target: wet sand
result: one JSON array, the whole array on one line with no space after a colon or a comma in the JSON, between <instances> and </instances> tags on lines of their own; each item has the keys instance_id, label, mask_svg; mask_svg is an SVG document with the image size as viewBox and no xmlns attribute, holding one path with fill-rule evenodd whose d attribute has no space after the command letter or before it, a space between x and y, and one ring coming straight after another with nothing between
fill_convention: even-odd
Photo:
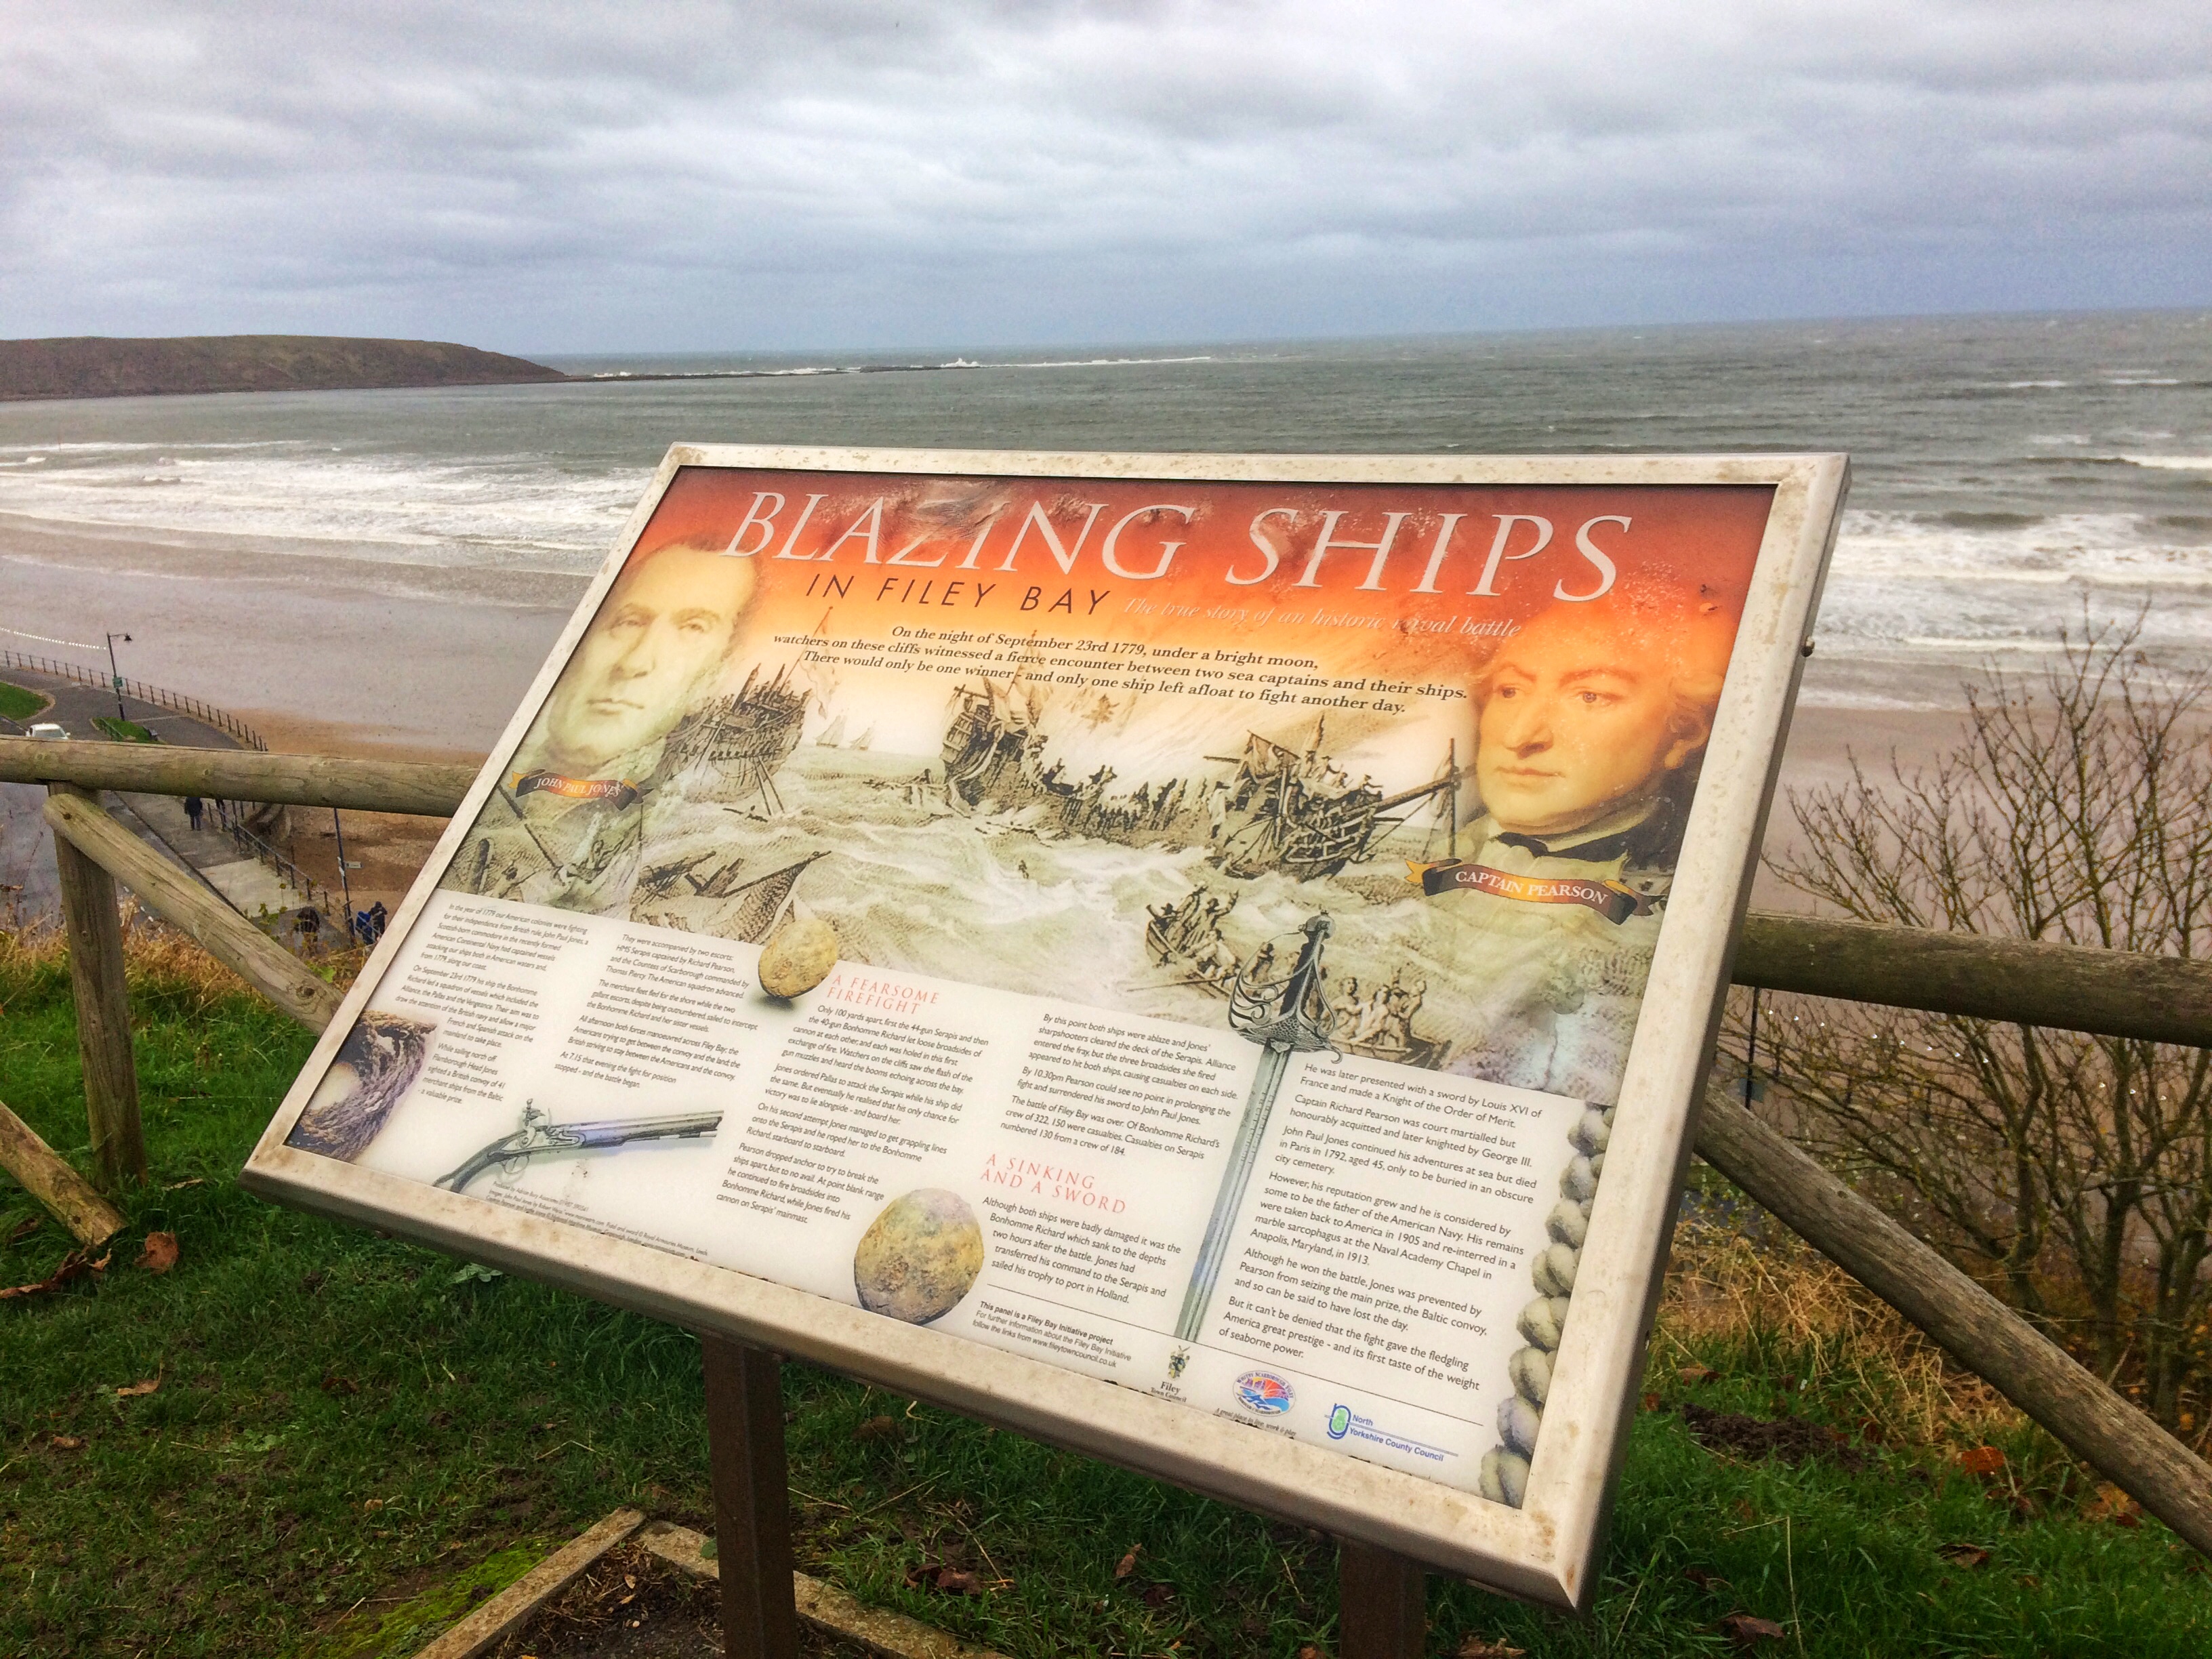
<instances>
[{"instance_id":1,"label":"wet sand","mask_svg":"<svg viewBox=\"0 0 2212 1659\"><path fill-rule=\"evenodd\" d=\"M126 675L226 708L258 730L274 750L378 758L465 763L481 758L505 727L586 585L580 578L553 574L410 566L228 538L60 532L0 514L0 586L8 629L91 642L109 629L135 636L118 653ZM1838 662L1814 658L1785 753L1781 786L1802 791L1847 780L1849 751L1880 774L1893 749L1908 764L1926 763L1956 739L1962 707L1954 672ZM392 903L436 837L435 822L348 814L348 856L364 861L355 890ZM337 860L326 817L301 812L293 826L299 862L335 886ZM104 669L101 654L8 635L0 646ZM1761 870L1753 900L1758 908L1803 908L1808 903ZM1794 824L1785 795L1778 794L1767 835L1770 851L1793 840ZM1858 707L1869 695L1918 707Z\"/></svg>"}]
</instances>

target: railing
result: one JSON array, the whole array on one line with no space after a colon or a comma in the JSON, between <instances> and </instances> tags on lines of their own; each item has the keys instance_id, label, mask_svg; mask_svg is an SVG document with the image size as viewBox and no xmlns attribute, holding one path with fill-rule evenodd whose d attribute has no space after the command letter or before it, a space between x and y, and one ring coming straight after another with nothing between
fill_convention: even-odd
<instances>
[{"instance_id":1,"label":"railing","mask_svg":"<svg viewBox=\"0 0 2212 1659\"><path fill-rule=\"evenodd\" d=\"M111 1189L146 1176L114 882L120 878L149 909L184 928L301 1023L320 1030L335 1018L341 999L327 983L108 817L89 792L109 789L447 816L457 810L476 769L107 744L63 744L0 738L0 781L46 782L72 965L94 1159ZM1697 1123L1695 1150L1741 1189L1851 1273L2201 1552L2212 1556L2212 1469L1923 1242L1744 1109L1709 1088ZM1830 997L2212 1048L2212 963L1756 913L1747 918L1733 969L1736 983ZM25 1184L60 1182L68 1167L26 1130L0 1142L0 1154L31 1170Z\"/></svg>"},{"instance_id":2,"label":"railing","mask_svg":"<svg viewBox=\"0 0 2212 1659\"><path fill-rule=\"evenodd\" d=\"M191 698L124 677L120 688L125 695L186 715L229 734L254 750L267 752L268 743L248 725L226 711ZM15 667L105 689L115 689L114 679L75 665L0 648L0 667Z\"/></svg>"},{"instance_id":3,"label":"railing","mask_svg":"<svg viewBox=\"0 0 2212 1659\"><path fill-rule=\"evenodd\" d=\"M267 866L279 878L304 896L307 908L316 909L326 919L333 915L342 918L346 915L343 905L325 887L319 890L316 883L289 857L246 827L234 816L225 814L225 827L238 850Z\"/></svg>"}]
</instances>

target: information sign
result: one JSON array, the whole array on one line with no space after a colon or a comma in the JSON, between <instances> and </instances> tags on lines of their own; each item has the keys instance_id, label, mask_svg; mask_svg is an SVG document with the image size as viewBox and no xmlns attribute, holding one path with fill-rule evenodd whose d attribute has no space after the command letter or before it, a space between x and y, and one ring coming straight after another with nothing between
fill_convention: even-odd
<instances>
[{"instance_id":1,"label":"information sign","mask_svg":"<svg viewBox=\"0 0 2212 1659\"><path fill-rule=\"evenodd\" d=\"M1845 477L1841 457L1554 459L866 453L678 447L250 1163L248 1185L706 1330L761 1344L1547 1601L1585 1602L1741 912Z\"/></svg>"}]
</instances>

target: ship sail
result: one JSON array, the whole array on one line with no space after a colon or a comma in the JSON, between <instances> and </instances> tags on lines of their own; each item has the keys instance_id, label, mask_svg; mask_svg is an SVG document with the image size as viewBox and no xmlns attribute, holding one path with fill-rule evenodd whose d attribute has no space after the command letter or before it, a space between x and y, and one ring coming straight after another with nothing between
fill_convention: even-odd
<instances>
[{"instance_id":1,"label":"ship sail","mask_svg":"<svg viewBox=\"0 0 2212 1659\"><path fill-rule=\"evenodd\" d=\"M845 726L843 716L841 713L833 717L830 724L820 732L814 739L816 746L836 748L843 742Z\"/></svg>"},{"instance_id":2,"label":"ship sail","mask_svg":"<svg viewBox=\"0 0 2212 1659\"><path fill-rule=\"evenodd\" d=\"M863 732L849 746L855 750L867 750L870 747L874 735L872 725Z\"/></svg>"}]
</instances>

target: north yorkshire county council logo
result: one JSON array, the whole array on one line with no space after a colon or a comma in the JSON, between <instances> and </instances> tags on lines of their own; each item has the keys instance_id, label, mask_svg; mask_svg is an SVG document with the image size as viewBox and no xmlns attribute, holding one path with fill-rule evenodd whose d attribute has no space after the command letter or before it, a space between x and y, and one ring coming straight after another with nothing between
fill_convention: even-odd
<instances>
[{"instance_id":1,"label":"north yorkshire county council logo","mask_svg":"<svg viewBox=\"0 0 2212 1659\"><path fill-rule=\"evenodd\" d=\"M1293 1401L1295 1392L1288 1382L1271 1373L1253 1370L1237 1379L1236 1389L1238 1398L1249 1410L1266 1414L1279 1414L1288 1411Z\"/></svg>"},{"instance_id":2,"label":"north yorkshire county council logo","mask_svg":"<svg viewBox=\"0 0 2212 1659\"><path fill-rule=\"evenodd\" d=\"M1167 1363L1168 1374L1170 1380L1180 1378L1188 1365L1190 1357L1190 1349L1180 1348L1171 1353Z\"/></svg>"},{"instance_id":3,"label":"north yorkshire county council logo","mask_svg":"<svg viewBox=\"0 0 2212 1659\"><path fill-rule=\"evenodd\" d=\"M1333 1407L1327 1425L1328 1437L1334 1440L1340 1440L1347 1434L1353 1417L1347 1406L1338 1404Z\"/></svg>"}]
</instances>

